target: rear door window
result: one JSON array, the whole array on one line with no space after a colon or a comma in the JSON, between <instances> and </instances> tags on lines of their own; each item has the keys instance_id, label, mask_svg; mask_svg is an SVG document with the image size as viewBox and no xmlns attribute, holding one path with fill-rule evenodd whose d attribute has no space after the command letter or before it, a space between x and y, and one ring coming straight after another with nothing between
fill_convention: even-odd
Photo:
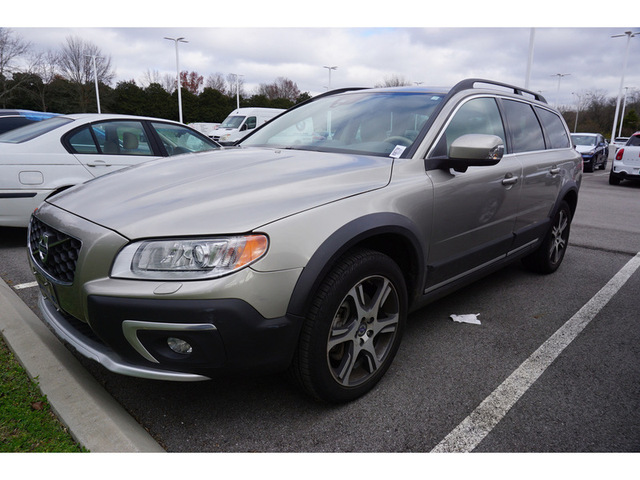
<instances>
[{"instance_id":1,"label":"rear door window","mask_svg":"<svg viewBox=\"0 0 640 480\"><path fill-rule=\"evenodd\" d=\"M503 104L511 139L512 153L518 153L541 150L545 150L545 143L542 128L532 108L529 104L517 101L503 99L502 104Z\"/></svg>"},{"instance_id":2,"label":"rear door window","mask_svg":"<svg viewBox=\"0 0 640 480\"><path fill-rule=\"evenodd\" d=\"M567 148L571 146L570 141L563 124L562 120L554 113L543 108L535 107L536 110L544 128L548 142L547 148L555 149L558 148Z\"/></svg>"}]
</instances>

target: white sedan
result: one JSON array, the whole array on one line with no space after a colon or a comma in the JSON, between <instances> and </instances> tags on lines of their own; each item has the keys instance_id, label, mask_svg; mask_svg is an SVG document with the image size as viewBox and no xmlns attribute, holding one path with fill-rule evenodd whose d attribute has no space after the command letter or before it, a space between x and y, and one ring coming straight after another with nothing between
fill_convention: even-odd
<instances>
[{"instance_id":1,"label":"white sedan","mask_svg":"<svg viewBox=\"0 0 640 480\"><path fill-rule=\"evenodd\" d=\"M69 187L117 170L154 159L183 153L198 152L220 148L219 144L183 124L155 118L124 115L92 114L75 114L56 117L13 130L0 135L0 226L27 227L32 211L46 198Z\"/></svg>"}]
</instances>

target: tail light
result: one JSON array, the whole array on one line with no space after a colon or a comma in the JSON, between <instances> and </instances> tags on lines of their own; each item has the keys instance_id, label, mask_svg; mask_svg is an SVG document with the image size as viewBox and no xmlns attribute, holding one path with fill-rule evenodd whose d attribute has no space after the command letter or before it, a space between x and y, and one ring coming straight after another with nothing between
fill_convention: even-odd
<instances>
[{"instance_id":1,"label":"tail light","mask_svg":"<svg viewBox=\"0 0 640 480\"><path fill-rule=\"evenodd\" d=\"M616 154L616 155L615 159L619 161L620 159L621 161L623 156L624 150L624 148L620 148Z\"/></svg>"}]
</instances>

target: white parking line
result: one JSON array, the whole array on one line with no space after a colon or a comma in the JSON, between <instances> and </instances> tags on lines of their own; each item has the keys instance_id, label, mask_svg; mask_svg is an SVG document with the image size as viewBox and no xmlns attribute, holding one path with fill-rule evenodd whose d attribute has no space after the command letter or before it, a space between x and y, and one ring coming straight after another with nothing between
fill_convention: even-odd
<instances>
[{"instance_id":1,"label":"white parking line","mask_svg":"<svg viewBox=\"0 0 640 480\"><path fill-rule=\"evenodd\" d=\"M586 304L569 320L561 327L526 360L465 419L438 444L431 452L435 453L458 452L471 452L487 436L521 397L561 353L596 316L640 266L640 251Z\"/></svg>"},{"instance_id":2,"label":"white parking line","mask_svg":"<svg viewBox=\"0 0 640 480\"><path fill-rule=\"evenodd\" d=\"M16 290L18 290L35 287L39 284L35 282L36 281L28 283L20 284L19 284L12 287Z\"/></svg>"}]
</instances>

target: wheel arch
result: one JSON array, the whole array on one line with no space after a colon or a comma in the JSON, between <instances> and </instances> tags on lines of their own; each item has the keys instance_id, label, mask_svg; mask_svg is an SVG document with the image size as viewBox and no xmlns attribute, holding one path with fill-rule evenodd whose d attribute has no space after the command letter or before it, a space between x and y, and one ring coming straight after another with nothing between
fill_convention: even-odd
<instances>
[{"instance_id":1,"label":"wheel arch","mask_svg":"<svg viewBox=\"0 0 640 480\"><path fill-rule=\"evenodd\" d=\"M368 215L352 221L339 229L324 241L309 260L296 284L287 309L289 314L304 317L316 291L322 281L341 257L348 252L358 248L366 248L382 252L396 262L402 271L407 289L409 306L419 291L424 279L425 263L425 254L422 249L418 228L404 216L390 213Z\"/></svg>"},{"instance_id":2,"label":"wheel arch","mask_svg":"<svg viewBox=\"0 0 640 480\"><path fill-rule=\"evenodd\" d=\"M563 192L559 197L554 209L554 215L559 206L559 205L562 200L566 201L570 208L571 212L571 218L573 219L577 208L578 196L578 191L577 187L570 187Z\"/></svg>"}]
</instances>

